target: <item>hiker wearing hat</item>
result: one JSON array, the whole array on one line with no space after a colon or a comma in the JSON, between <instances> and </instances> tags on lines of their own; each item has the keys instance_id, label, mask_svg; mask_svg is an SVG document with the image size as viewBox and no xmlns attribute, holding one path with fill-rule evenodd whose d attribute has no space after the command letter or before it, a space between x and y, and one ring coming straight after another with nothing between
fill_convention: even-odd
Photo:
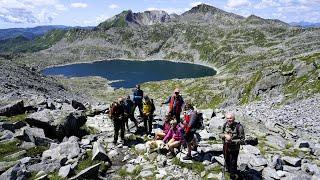
<instances>
[{"instance_id":1,"label":"hiker wearing hat","mask_svg":"<svg viewBox=\"0 0 320 180\"><path fill-rule=\"evenodd\" d=\"M226 113L225 117L227 121L223 126L222 131L219 136L222 138L223 142L223 153L225 161L225 171L229 172L230 173L230 177L235 176L236 176L237 170L237 161L240 148L240 145L245 143L244 142L245 138L244 129L242 125L238 122L235 122L235 117L233 113Z\"/></svg>"},{"instance_id":2,"label":"hiker wearing hat","mask_svg":"<svg viewBox=\"0 0 320 180\"><path fill-rule=\"evenodd\" d=\"M180 94L180 90L177 88L176 88L173 95L168 97L167 101L161 104L169 104L169 113L173 115L171 116L174 116L178 123L179 125L180 121L180 116L182 109L183 104L184 106L184 101L181 95Z\"/></svg>"},{"instance_id":3,"label":"hiker wearing hat","mask_svg":"<svg viewBox=\"0 0 320 180\"><path fill-rule=\"evenodd\" d=\"M113 102L110 106L109 117L112 119L114 127L114 138L113 143L116 144L118 139L119 133L120 130L120 136L122 141L124 141L125 122L124 119L124 110L123 105L120 104L123 102L123 98L119 98L117 102Z\"/></svg>"},{"instance_id":4,"label":"hiker wearing hat","mask_svg":"<svg viewBox=\"0 0 320 180\"><path fill-rule=\"evenodd\" d=\"M144 116L143 115L143 106L142 102L143 98L143 92L140 88L140 85L136 85L136 88L133 92L133 100L135 107L134 105L133 113L135 110L137 106L139 109L140 117Z\"/></svg>"},{"instance_id":5,"label":"hiker wearing hat","mask_svg":"<svg viewBox=\"0 0 320 180\"><path fill-rule=\"evenodd\" d=\"M153 114L155 110L155 108L153 103L152 101L154 100L150 99L146 94L143 99L143 117L145 132L149 135L151 135L152 129Z\"/></svg>"}]
</instances>

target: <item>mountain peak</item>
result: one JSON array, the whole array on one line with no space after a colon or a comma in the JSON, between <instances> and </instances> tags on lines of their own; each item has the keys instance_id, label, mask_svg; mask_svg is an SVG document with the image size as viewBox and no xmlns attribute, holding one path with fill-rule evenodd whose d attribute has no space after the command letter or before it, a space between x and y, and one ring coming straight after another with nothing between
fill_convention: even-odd
<instances>
[{"instance_id":1,"label":"mountain peak","mask_svg":"<svg viewBox=\"0 0 320 180\"><path fill-rule=\"evenodd\" d=\"M170 14L169 16L165 11L159 10L153 10L136 13L134 13L130 10L126 10L115 16L103 22L98 25L98 28L108 29L112 27L124 27L126 26L137 27L146 25L150 25L158 23L166 22L171 19L170 18Z\"/></svg>"},{"instance_id":2,"label":"mountain peak","mask_svg":"<svg viewBox=\"0 0 320 180\"><path fill-rule=\"evenodd\" d=\"M187 14L187 12L192 13L205 13L210 12L221 11L221 10L213 6L211 6L203 3L201 4L200 4L194 7L190 10L186 12Z\"/></svg>"}]
</instances>

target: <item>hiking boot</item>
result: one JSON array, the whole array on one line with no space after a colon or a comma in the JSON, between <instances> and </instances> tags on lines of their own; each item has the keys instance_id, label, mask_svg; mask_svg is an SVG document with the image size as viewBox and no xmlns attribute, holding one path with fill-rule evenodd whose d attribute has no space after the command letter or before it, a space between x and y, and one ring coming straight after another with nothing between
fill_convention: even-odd
<instances>
[{"instance_id":1,"label":"hiking boot","mask_svg":"<svg viewBox=\"0 0 320 180\"><path fill-rule=\"evenodd\" d=\"M183 160L192 160L192 156L190 155L186 155L188 156L183 157Z\"/></svg>"},{"instance_id":2,"label":"hiking boot","mask_svg":"<svg viewBox=\"0 0 320 180\"><path fill-rule=\"evenodd\" d=\"M167 153L167 158L170 159L174 158L175 157L174 153L170 152Z\"/></svg>"}]
</instances>

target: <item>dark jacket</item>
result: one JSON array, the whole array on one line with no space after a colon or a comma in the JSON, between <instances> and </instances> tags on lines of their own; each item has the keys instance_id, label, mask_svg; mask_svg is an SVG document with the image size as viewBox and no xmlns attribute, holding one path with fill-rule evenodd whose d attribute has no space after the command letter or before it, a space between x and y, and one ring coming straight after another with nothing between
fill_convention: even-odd
<instances>
[{"instance_id":1,"label":"dark jacket","mask_svg":"<svg viewBox=\"0 0 320 180\"><path fill-rule=\"evenodd\" d=\"M143 91L141 89L137 90L139 89L135 89L133 93L133 102L137 104L141 104L142 103L143 95Z\"/></svg>"},{"instance_id":2,"label":"dark jacket","mask_svg":"<svg viewBox=\"0 0 320 180\"><path fill-rule=\"evenodd\" d=\"M230 134L231 136L231 142L229 143L237 145L244 144L245 139L245 135L243 126L240 123L236 122L235 122L231 124L225 123L219 136L222 138L223 142L226 143L224 136L226 134ZM235 148L239 148L241 146L234 146Z\"/></svg>"},{"instance_id":3,"label":"dark jacket","mask_svg":"<svg viewBox=\"0 0 320 180\"><path fill-rule=\"evenodd\" d=\"M182 110L182 105L184 104L184 100L183 100L182 96L178 95L179 96L172 95L174 96L169 96L168 99L162 104L169 104L169 113L170 111L173 115L180 114Z\"/></svg>"},{"instance_id":4,"label":"dark jacket","mask_svg":"<svg viewBox=\"0 0 320 180\"><path fill-rule=\"evenodd\" d=\"M132 114L134 109L133 110L134 106L134 102L130 99L126 99L124 102L124 109L125 113L130 114Z\"/></svg>"},{"instance_id":5,"label":"dark jacket","mask_svg":"<svg viewBox=\"0 0 320 180\"><path fill-rule=\"evenodd\" d=\"M113 102L110 107L109 116L112 117L110 118L114 120L117 119L121 119L124 115L124 107L120 104L116 102Z\"/></svg>"}]
</instances>

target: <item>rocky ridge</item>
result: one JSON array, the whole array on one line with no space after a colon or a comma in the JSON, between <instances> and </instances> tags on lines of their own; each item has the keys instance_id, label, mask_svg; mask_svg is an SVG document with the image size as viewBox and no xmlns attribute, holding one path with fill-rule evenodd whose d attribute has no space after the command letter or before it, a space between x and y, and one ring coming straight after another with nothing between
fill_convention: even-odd
<instances>
[{"instance_id":1,"label":"rocky ridge","mask_svg":"<svg viewBox=\"0 0 320 180\"><path fill-rule=\"evenodd\" d=\"M85 110L79 110L80 102L76 103L61 105L70 111L81 113L85 119L87 129L96 129L90 134L75 134L64 132L62 140L48 135L47 129L39 123L31 124L30 119L36 117L44 123L50 125L44 112L54 113L56 110L49 109L39 105L34 106L35 111L27 111L27 116L16 122L2 121L0 125L2 132L0 147L8 147L1 159L1 173L0 178L8 179L25 178L67 178L74 179L83 178L114 179L144 179L181 178L200 179L204 178L211 179L221 179L229 174L223 172L222 144L218 137L224 122L223 111L216 110L216 116L211 118L212 110L208 109L199 110L204 114L204 129L198 130L197 137L199 144L198 150L192 152L193 160L186 161L181 159L186 153L185 147L176 150L177 156L171 159L166 156L166 150L154 144L150 144L148 136L132 133L135 129L134 124L130 121L131 132L126 132L124 143L112 144L113 138L113 127L112 122L104 112L107 106L93 107L87 106ZM248 117L240 111L236 111L237 118L244 126L246 130L246 145L242 146L239 157L238 165L241 177L247 179L293 179L297 178L310 179L316 179L320 177L319 160L320 144L304 139L280 123L265 123ZM165 107L157 107L154 123L154 133L163 122L162 117L165 111ZM83 125L81 118L74 119L73 123L68 123L68 115L63 121L59 120L60 124L75 130ZM56 128L56 134L62 133ZM39 146L43 149L35 151Z\"/></svg>"}]
</instances>

